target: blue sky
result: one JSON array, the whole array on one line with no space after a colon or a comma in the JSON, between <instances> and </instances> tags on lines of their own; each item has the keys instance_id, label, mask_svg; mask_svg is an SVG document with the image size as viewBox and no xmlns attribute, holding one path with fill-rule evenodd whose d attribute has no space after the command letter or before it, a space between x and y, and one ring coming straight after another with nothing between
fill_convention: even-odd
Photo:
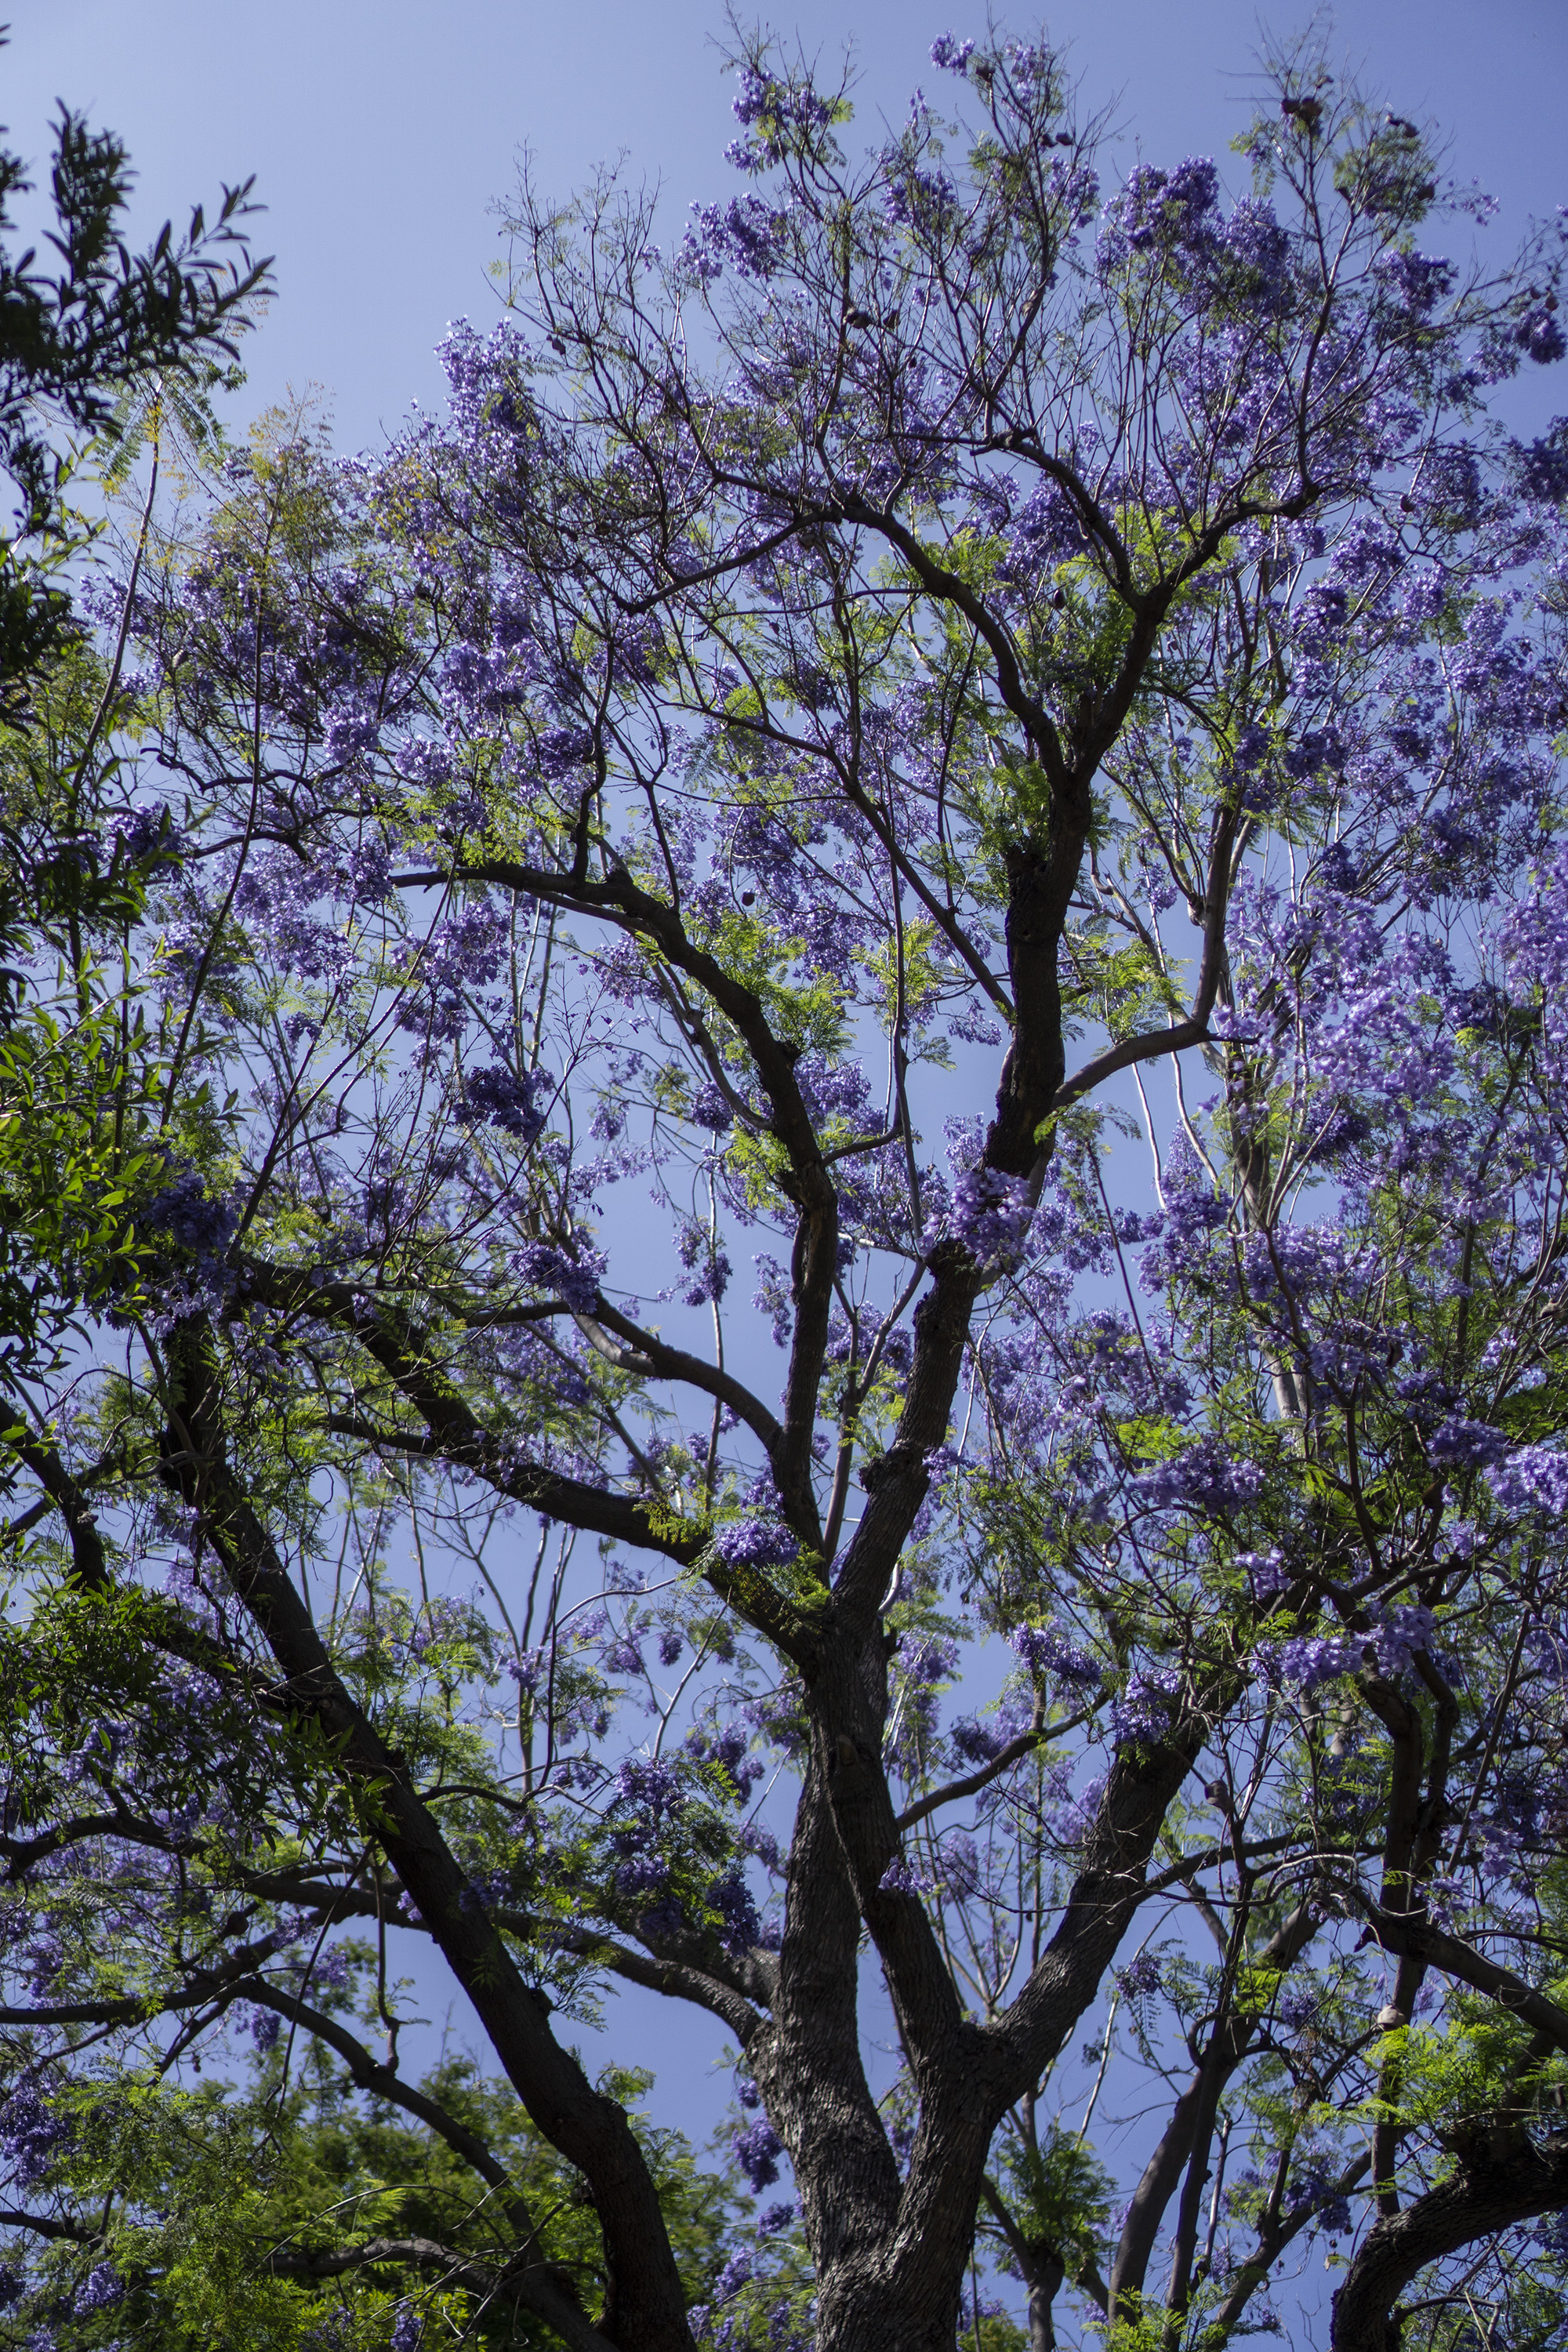
<instances>
[{"instance_id":1,"label":"blue sky","mask_svg":"<svg viewBox=\"0 0 1568 2352\"><path fill-rule=\"evenodd\" d=\"M328 394L342 447L371 446L415 398L435 405L443 385L431 354L449 319L495 315L485 267L500 251L489 205L513 184L518 150L531 146L545 186L563 191L618 152L663 186L673 227L689 203L734 188L721 154L733 130L720 56L722 0L13 0L11 47L0 63L1 117L25 154L42 157L53 101L62 96L125 136L141 175L138 212L148 227L253 172L268 213L260 233L278 257L279 297L246 353L251 381L236 416L315 383ZM1334 44L1398 111L1438 123L1461 177L1479 179L1504 207L1487 244L1510 246L1525 220L1568 201L1568 7L1549 0L1364 0L1335 18ZM1111 107L1126 144L1156 163L1224 151L1245 120L1264 25L1285 36L1308 21L1305 6L1263 12L1247 0L1069 0L1045 20L1076 68L1089 109ZM929 44L938 32L982 30L982 9L963 0L788 1L773 20L831 58L852 38L862 68L859 126L871 138L879 111L897 120L918 82L937 97Z\"/></svg>"}]
</instances>

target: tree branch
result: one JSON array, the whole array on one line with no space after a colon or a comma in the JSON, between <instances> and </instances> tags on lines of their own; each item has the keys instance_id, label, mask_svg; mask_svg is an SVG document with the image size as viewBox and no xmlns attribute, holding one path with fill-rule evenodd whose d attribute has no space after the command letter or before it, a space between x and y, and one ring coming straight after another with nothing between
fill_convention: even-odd
<instances>
[{"instance_id":1,"label":"tree branch","mask_svg":"<svg viewBox=\"0 0 1568 2352\"><path fill-rule=\"evenodd\" d=\"M418 1908L473 2006L527 2111L546 2139L586 2175L595 2193L615 2288L602 2333L641 2352L693 2352L683 2294L654 2181L623 2109L589 2084L575 2058L555 2042L542 2010L407 1774L343 1686L307 1609L228 1463L212 1339L204 1318L193 1318L174 1327L166 1342L165 1476L200 1520L233 1589L278 1657L294 1709L321 1727L338 1774Z\"/></svg>"},{"instance_id":2,"label":"tree branch","mask_svg":"<svg viewBox=\"0 0 1568 2352\"><path fill-rule=\"evenodd\" d=\"M618 2352L615 2341L599 2331L550 2273L538 2267L491 2266L422 2236L374 2238L351 2248L319 2252L286 2248L275 2249L264 2258L263 2267L269 2274L284 2278L327 2279L381 2264L407 2265L441 2272L443 2283L463 2286L486 2305L500 2296L524 2306L547 2323L574 2352Z\"/></svg>"},{"instance_id":3,"label":"tree branch","mask_svg":"<svg viewBox=\"0 0 1568 2352\"><path fill-rule=\"evenodd\" d=\"M1065 1735L1085 1717L1080 1716L1070 1724L1044 1727L1039 1720L1041 1706L1037 1703L1035 1726L1012 1738L988 1764L919 1800L897 1817L895 1826L900 1834L947 1803L958 1801L984 1789L1024 1757L1050 1738Z\"/></svg>"},{"instance_id":4,"label":"tree branch","mask_svg":"<svg viewBox=\"0 0 1568 2352\"><path fill-rule=\"evenodd\" d=\"M1347 2276L1332 2300L1331 2352L1388 2352L1399 2333L1389 2326L1394 2307L1404 2288L1428 2264L1476 2241L1540 2214L1568 2207L1568 2140L1555 2139L1542 2147L1520 2137L1501 2161L1489 2162L1480 2151L1468 2155L1449 2179L1395 2214L1381 2217L1352 2259Z\"/></svg>"},{"instance_id":5,"label":"tree branch","mask_svg":"<svg viewBox=\"0 0 1568 2352\"><path fill-rule=\"evenodd\" d=\"M351 1286L247 1260L244 1278L256 1296L276 1310L318 1320L353 1334L424 1422L432 1443L405 1441L388 1432L384 1440L475 1472L499 1491L547 1517L638 1549L652 1549L702 1575L716 1592L797 1665L807 1665L816 1646L809 1616L754 1568L725 1561L703 1526L680 1533L641 1501L533 1465L508 1437L485 1429L456 1386L381 1307L367 1314Z\"/></svg>"},{"instance_id":6,"label":"tree branch","mask_svg":"<svg viewBox=\"0 0 1568 2352\"><path fill-rule=\"evenodd\" d=\"M1515 1973L1422 1918L1389 1912L1352 1885L1345 1890L1372 1927L1380 1945L1396 1954L1409 1953L1488 1996L1547 2038L1553 2047L1568 2052L1568 2013Z\"/></svg>"}]
</instances>

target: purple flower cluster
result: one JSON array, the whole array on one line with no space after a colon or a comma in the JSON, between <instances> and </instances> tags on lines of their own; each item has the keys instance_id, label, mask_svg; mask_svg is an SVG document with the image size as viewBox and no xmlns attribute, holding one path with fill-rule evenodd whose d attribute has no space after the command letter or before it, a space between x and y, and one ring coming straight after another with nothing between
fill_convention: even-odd
<instances>
[{"instance_id":1,"label":"purple flower cluster","mask_svg":"<svg viewBox=\"0 0 1568 2352\"><path fill-rule=\"evenodd\" d=\"M1437 1466L1451 1470L1489 1469L1499 1465L1509 1452L1509 1440L1504 1433L1484 1423L1452 1414L1436 1427L1426 1441L1428 1458Z\"/></svg>"},{"instance_id":2,"label":"purple flower cluster","mask_svg":"<svg viewBox=\"0 0 1568 2352\"><path fill-rule=\"evenodd\" d=\"M338 982L346 975L352 961L352 945L342 927L331 919L332 872L304 861L276 846L250 857L235 880L233 911L246 929L254 953L269 955L275 965L292 978Z\"/></svg>"},{"instance_id":3,"label":"purple flower cluster","mask_svg":"<svg viewBox=\"0 0 1568 2352\"><path fill-rule=\"evenodd\" d=\"M512 1264L519 1279L530 1287L557 1297L576 1312L591 1312L596 1298L605 1264L602 1256L588 1251L567 1250L542 1241L527 1244L514 1254Z\"/></svg>"},{"instance_id":4,"label":"purple flower cluster","mask_svg":"<svg viewBox=\"0 0 1568 2352\"><path fill-rule=\"evenodd\" d=\"M486 899L467 906L460 914L436 925L426 940L411 952L408 966L408 983L398 1016L398 1025L433 1043L454 1043L465 1033L473 1009L475 992L486 989L500 972L507 943L505 918Z\"/></svg>"},{"instance_id":5,"label":"purple flower cluster","mask_svg":"<svg viewBox=\"0 0 1568 2352\"><path fill-rule=\"evenodd\" d=\"M1278 1547L1272 1547L1267 1552L1250 1551L1237 1553L1235 1565L1248 1574L1254 1592L1260 1597L1267 1597L1285 1590L1290 1584L1292 1572L1289 1563Z\"/></svg>"},{"instance_id":6,"label":"purple flower cluster","mask_svg":"<svg viewBox=\"0 0 1568 2352\"><path fill-rule=\"evenodd\" d=\"M738 1957L758 1947L763 1936L762 1919L741 1865L737 1864L710 1882L703 1893L706 1906L719 1916L719 1939L724 1949Z\"/></svg>"},{"instance_id":7,"label":"purple flower cluster","mask_svg":"<svg viewBox=\"0 0 1568 2352\"><path fill-rule=\"evenodd\" d=\"M1005 1270L1018 1264L1034 1210L1030 1191L1025 1181L979 1165L962 1172L954 1185L946 1226L948 1236L959 1242L982 1268Z\"/></svg>"},{"instance_id":8,"label":"purple flower cluster","mask_svg":"<svg viewBox=\"0 0 1568 2352\"><path fill-rule=\"evenodd\" d=\"M212 1197L206 1192L204 1177L195 1169L186 1169L153 1196L143 1208L142 1221L148 1232L163 1234L200 1263L216 1264L229 1245L237 1222L236 1203L226 1196Z\"/></svg>"},{"instance_id":9,"label":"purple flower cluster","mask_svg":"<svg viewBox=\"0 0 1568 2352\"><path fill-rule=\"evenodd\" d=\"M976 1765L993 1761L1006 1744L1005 1738L999 1728L973 1717L959 1717L950 1726L949 1737L956 1753L966 1764Z\"/></svg>"},{"instance_id":10,"label":"purple flower cluster","mask_svg":"<svg viewBox=\"0 0 1568 2352\"><path fill-rule=\"evenodd\" d=\"M1042 1627L1020 1626L1007 1637L1031 1675L1040 1680L1064 1683L1072 1687L1085 1690L1099 1686L1103 1671L1091 1654L1070 1643L1050 1624Z\"/></svg>"},{"instance_id":11,"label":"purple flower cluster","mask_svg":"<svg viewBox=\"0 0 1568 2352\"><path fill-rule=\"evenodd\" d=\"M1203 1438L1134 1480L1134 1490L1150 1508L1161 1511L1199 1511L1217 1517L1257 1497L1264 1487L1265 1475L1259 1465L1233 1457L1215 1438Z\"/></svg>"},{"instance_id":12,"label":"purple flower cluster","mask_svg":"<svg viewBox=\"0 0 1568 2352\"><path fill-rule=\"evenodd\" d=\"M714 1532L713 1546L720 1559L729 1565L765 1568L794 1562L800 1548L786 1526L777 1517L758 1515L722 1522Z\"/></svg>"},{"instance_id":13,"label":"purple flower cluster","mask_svg":"<svg viewBox=\"0 0 1568 2352\"><path fill-rule=\"evenodd\" d=\"M8 2164L16 2187L25 2192L38 2187L47 2177L55 2154L70 2137L68 2126L30 2083L23 2082L0 2108L0 2151Z\"/></svg>"},{"instance_id":14,"label":"purple flower cluster","mask_svg":"<svg viewBox=\"0 0 1568 2352\"><path fill-rule=\"evenodd\" d=\"M1151 1668L1133 1674L1110 1709L1114 1736L1119 1746L1150 1746L1167 1737L1182 1692L1182 1675L1174 1668Z\"/></svg>"},{"instance_id":15,"label":"purple flower cluster","mask_svg":"<svg viewBox=\"0 0 1568 2352\"><path fill-rule=\"evenodd\" d=\"M731 1261L705 1227L691 1220L685 1224L679 1237L678 1251L682 1267L693 1277L680 1292L685 1304L693 1307L723 1299L731 1272Z\"/></svg>"},{"instance_id":16,"label":"purple flower cluster","mask_svg":"<svg viewBox=\"0 0 1568 2352\"><path fill-rule=\"evenodd\" d=\"M1332 2237L1349 2235L1353 2224L1348 2195L1340 2188L1338 2172L1326 2158L1310 2158L1291 2168L1287 2211L1293 2216L1309 2210L1314 2216L1313 2230Z\"/></svg>"},{"instance_id":17,"label":"purple flower cluster","mask_svg":"<svg viewBox=\"0 0 1568 2352\"><path fill-rule=\"evenodd\" d=\"M1162 1965L1157 1955L1145 1950L1137 1954L1131 1962L1113 1972L1114 1979L1124 2000L1133 2004L1151 1998L1161 1990L1163 1983Z\"/></svg>"},{"instance_id":18,"label":"purple flower cluster","mask_svg":"<svg viewBox=\"0 0 1568 2352\"><path fill-rule=\"evenodd\" d=\"M697 1761L715 1768L737 1803L743 1802L751 1789L765 1775L766 1768L761 1758L752 1751L747 1733L737 1724L731 1723L710 1728L695 1728L683 1742L683 1749Z\"/></svg>"},{"instance_id":19,"label":"purple flower cluster","mask_svg":"<svg viewBox=\"0 0 1568 2352\"><path fill-rule=\"evenodd\" d=\"M755 2194L774 2183L779 2176L778 2158L783 2154L783 2143L761 2109L761 2095L755 2083L748 2074L737 2077L737 2097L742 2109L752 2117L732 2136L731 2144L738 2160ZM749 2263L735 2284L750 2274ZM721 2289L727 2294L732 2287Z\"/></svg>"},{"instance_id":20,"label":"purple flower cluster","mask_svg":"<svg viewBox=\"0 0 1568 2352\"><path fill-rule=\"evenodd\" d=\"M142 797L130 808L114 814L108 820L108 831L130 862L146 866L154 874L178 867L186 851L186 842L175 823L169 803Z\"/></svg>"},{"instance_id":21,"label":"purple flower cluster","mask_svg":"<svg viewBox=\"0 0 1568 2352\"><path fill-rule=\"evenodd\" d=\"M1500 1508L1510 1512L1537 1511L1554 1519L1568 1515L1568 1454L1553 1446L1539 1444L1519 1449L1489 1469L1489 1483Z\"/></svg>"},{"instance_id":22,"label":"purple flower cluster","mask_svg":"<svg viewBox=\"0 0 1568 2352\"><path fill-rule=\"evenodd\" d=\"M833 121L833 109L808 80L788 81L764 75L750 65L741 69L738 92L732 103L733 113L749 135L728 145L725 159L735 168L753 174L779 165L791 152L810 149Z\"/></svg>"},{"instance_id":23,"label":"purple flower cluster","mask_svg":"<svg viewBox=\"0 0 1568 2352\"><path fill-rule=\"evenodd\" d=\"M95 2264L75 2294L73 2311L79 2317L111 2306L122 2300L125 2291L124 2281L112 2263L106 2261Z\"/></svg>"},{"instance_id":24,"label":"purple flower cluster","mask_svg":"<svg viewBox=\"0 0 1568 2352\"><path fill-rule=\"evenodd\" d=\"M679 1822L687 1806L687 1793L678 1771L658 1759L634 1756L623 1761L615 1777L615 1800L605 1844L615 1861L614 1882L617 1892L647 1906L648 1899L667 1895L672 1872L658 1848L667 1832ZM676 1927L683 1920L678 1906L668 1904L645 1912L645 1925Z\"/></svg>"},{"instance_id":25,"label":"purple flower cluster","mask_svg":"<svg viewBox=\"0 0 1568 2352\"><path fill-rule=\"evenodd\" d=\"M1396 1679L1417 1653L1430 1650L1436 1627L1433 1612L1422 1604L1397 1604L1375 1621L1369 1629L1326 1635L1298 1636L1277 1647L1259 1646L1259 1665L1304 1694L1347 1674L1367 1671L1385 1679Z\"/></svg>"},{"instance_id":26,"label":"purple flower cluster","mask_svg":"<svg viewBox=\"0 0 1568 2352\"><path fill-rule=\"evenodd\" d=\"M555 1081L549 1072L535 1070L520 1074L504 1065L493 1065L489 1067L463 1072L454 1107L454 1117L459 1124L467 1126L487 1123L516 1137L525 1147L533 1143L543 1129L548 1113L544 1098L553 1090Z\"/></svg>"},{"instance_id":27,"label":"purple flower cluster","mask_svg":"<svg viewBox=\"0 0 1568 2352\"><path fill-rule=\"evenodd\" d=\"M680 263L703 285L712 284L728 264L741 278L764 281L777 275L786 258L789 216L787 211L772 207L752 191L722 205L694 205L695 226L686 231L680 252Z\"/></svg>"},{"instance_id":28,"label":"purple flower cluster","mask_svg":"<svg viewBox=\"0 0 1568 2352\"><path fill-rule=\"evenodd\" d=\"M390 2341L391 2352L419 2352L425 2339L425 2323L422 2314L413 2302L404 2299L396 2305Z\"/></svg>"}]
</instances>

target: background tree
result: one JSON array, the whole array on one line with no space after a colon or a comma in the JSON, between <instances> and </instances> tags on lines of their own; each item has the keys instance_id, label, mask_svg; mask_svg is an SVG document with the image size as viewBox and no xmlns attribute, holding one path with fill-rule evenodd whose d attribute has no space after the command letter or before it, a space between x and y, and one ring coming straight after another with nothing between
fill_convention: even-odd
<instances>
[{"instance_id":1,"label":"background tree","mask_svg":"<svg viewBox=\"0 0 1568 2352\"><path fill-rule=\"evenodd\" d=\"M275 420L201 520L149 554L112 617L142 667L135 725L174 798L134 821L163 878L109 934L136 1050L97 1112L126 1196L111 1233L66 1215L49 1260L102 1327L92 1352L16 1387L18 1626L5 1636L7 2060L18 2333L200 2335L213 2214L268 2293L225 2304L226 2340L415 2342L425 2319L595 2352L814 2338L827 2352L1007 2340L980 2308L975 2224L1026 2284L1033 2344L1053 2343L1060 2300L1126 2347L1214 2345L1270 2323L1266 2294L1310 2241L1347 2242L1334 2344L1531 2342L1561 2321L1557 2240L1523 2234L1568 2200L1561 1890L1563 853L1562 432L1518 444L1487 406L1524 362L1561 358L1556 231L1489 281L1416 245L1448 191L1421 132L1293 54L1246 141L1252 192L1228 205L1211 163L1141 168L1106 197L1047 46L942 39L966 132L927 108L860 164L846 158L847 99L771 50L743 49L734 161L757 184L659 253L650 202L608 180L570 208L519 200L511 321L450 340L451 415L352 466ZM787 2151L798 2192L737 2245L738 2207L585 2070L567 2036L616 1976L711 2011L739 2052L734 2156L761 2195ZM402 1936L443 1955L508 2087L403 2068ZM1142 2066L1164 2115L1147 2148L1089 2137L1107 2067ZM271 2053L244 2095L199 2100L188 2074L246 2021ZM366 2101L308 2128L278 2052ZM867 2061L886 2017L902 2071L878 2087ZM731 1297L740 1247L758 1270L752 1317Z\"/></svg>"},{"instance_id":2,"label":"background tree","mask_svg":"<svg viewBox=\"0 0 1568 2352\"><path fill-rule=\"evenodd\" d=\"M166 223L146 252L132 253L121 232L132 179L123 143L62 106L55 127L42 262L36 245L16 251L14 205L36 192L21 155L0 148L0 466L16 502L0 538L0 1081L26 1136L11 1155L0 1221L0 1347L15 1361L48 1344L59 1313L68 1314L76 1268L60 1223L62 1206L110 1193L79 1110L84 1096L117 1083L121 1024L88 982L93 930L125 924L141 909L140 884L159 861L144 825L104 837L100 806L121 766L123 632L106 656L70 591L102 522L73 502L72 476L87 466L89 496L167 427L209 441L216 427L208 400L222 380L235 385L236 339L268 283L268 263L252 257L247 231L251 183L225 191L213 225L197 206L182 238ZM63 958L78 979L68 1041L52 1023L16 1022L32 969ZM112 1216L98 1238L113 1247Z\"/></svg>"}]
</instances>

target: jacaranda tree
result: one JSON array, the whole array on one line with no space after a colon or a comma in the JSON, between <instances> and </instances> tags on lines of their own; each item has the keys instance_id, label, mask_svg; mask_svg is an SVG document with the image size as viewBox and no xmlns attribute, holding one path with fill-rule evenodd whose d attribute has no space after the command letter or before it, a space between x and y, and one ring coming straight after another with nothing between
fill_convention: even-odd
<instances>
[{"instance_id":1,"label":"jacaranda tree","mask_svg":"<svg viewBox=\"0 0 1568 2352\"><path fill-rule=\"evenodd\" d=\"M4 1692L4 2063L12 2340L42 2346L523 2343L629 2352L944 2352L1020 2341L992 2291L1009 2273L1037 2352L1067 2326L1161 2352L1279 2326L1340 2352L1557 2343L1568 2311L1568 1884L1567 837L1568 425L1520 439L1490 405L1522 369L1563 357L1558 226L1489 277L1424 133L1293 52L1239 149L1240 194L1203 159L1106 185L1045 43L938 41L956 126L929 105L856 162L845 93L761 44L739 52L742 192L659 247L652 201L611 178L563 209L521 193L504 323L449 338L450 411L353 464L279 418L96 607L132 667L100 821L127 898L47 973L61 1047L112 1021L119 1057L84 1052L79 1108L101 1175L42 1223L37 1268L71 1320L16 1362ZM732 2160L704 2173L627 2074L595 2075L573 2042L616 1979L711 2012L735 2057ZM449 1972L483 2063L405 2063L417 1945Z\"/></svg>"}]
</instances>

